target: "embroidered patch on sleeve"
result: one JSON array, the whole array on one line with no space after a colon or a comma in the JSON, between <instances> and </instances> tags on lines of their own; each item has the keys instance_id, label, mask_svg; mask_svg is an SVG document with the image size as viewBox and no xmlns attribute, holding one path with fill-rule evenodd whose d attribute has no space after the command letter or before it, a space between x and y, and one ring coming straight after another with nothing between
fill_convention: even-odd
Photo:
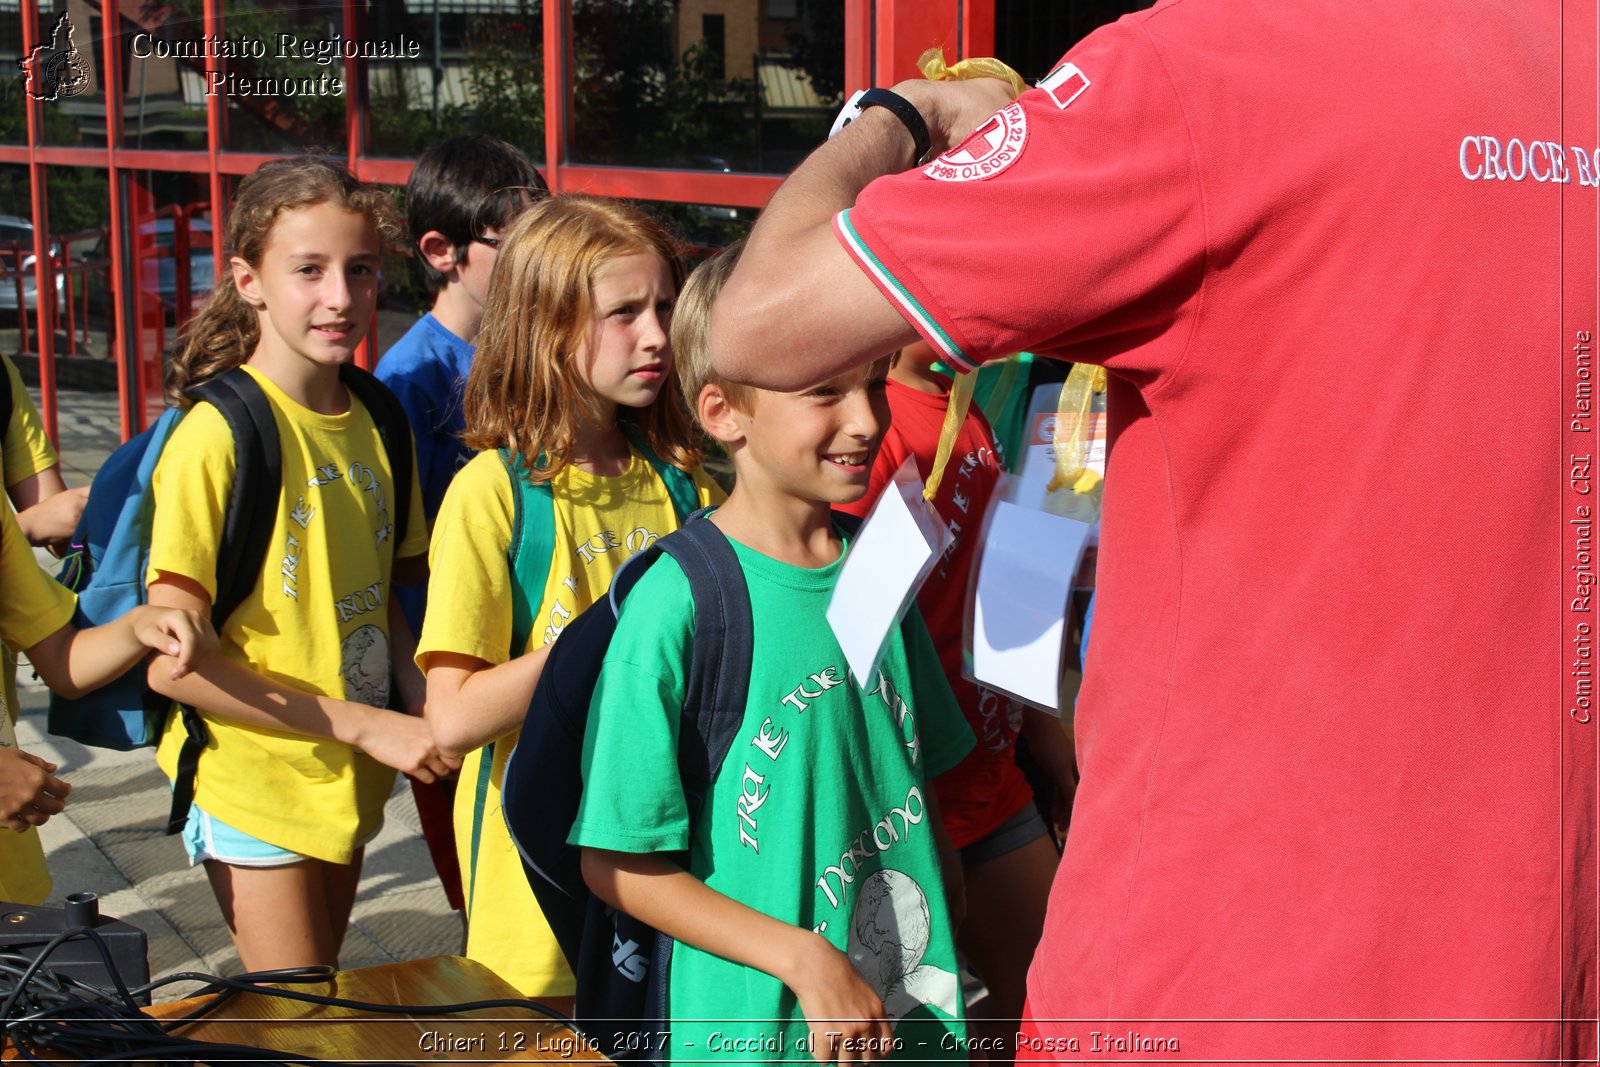
<instances>
[{"instance_id":1,"label":"embroidered patch on sleeve","mask_svg":"<svg viewBox=\"0 0 1600 1067\"><path fill-rule=\"evenodd\" d=\"M943 181L967 181L989 179L1005 171L1019 159L1027 140L1027 118L1021 104L1014 102L1001 110L980 126L960 145L948 151L923 168L923 173L930 178Z\"/></svg>"},{"instance_id":2,"label":"embroidered patch on sleeve","mask_svg":"<svg viewBox=\"0 0 1600 1067\"><path fill-rule=\"evenodd\" d=\"M1038 83L1038 88L1046 92L1059 109L1064 109L1076 99L1090 84L1086 76L1073 63L1065 63L1054 70Z\"/></svg>"}]
</instances>

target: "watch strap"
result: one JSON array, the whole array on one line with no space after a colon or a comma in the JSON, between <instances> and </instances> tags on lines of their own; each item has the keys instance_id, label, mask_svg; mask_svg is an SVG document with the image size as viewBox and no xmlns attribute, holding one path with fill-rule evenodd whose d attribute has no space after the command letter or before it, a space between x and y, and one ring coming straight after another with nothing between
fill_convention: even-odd
<instances>
[{"instance_id":1,"label":"watch strap","mask_svg":"<svg viewBox=\"0 0 1600 1067\"><path fill-rule=\"evenodd\" d=\"M860 93L855 102L858 110L863 112L870 107L884 107L898 118L913 138L914 146L913 166L920 165L925 161L931 150L931 137L925 121L915 106L903 96L888 89L880 88L870 88Z\"/></svg>"}]
</instances>

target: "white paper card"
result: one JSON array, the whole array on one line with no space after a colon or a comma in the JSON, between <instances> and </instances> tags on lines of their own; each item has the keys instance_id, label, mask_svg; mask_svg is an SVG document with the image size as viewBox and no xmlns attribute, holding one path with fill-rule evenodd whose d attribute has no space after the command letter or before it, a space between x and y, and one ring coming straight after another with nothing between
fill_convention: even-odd
<instances>
[{"instance_id":1,"label":"white paper card","mask_svg":"<svg viewBox=\"0 0 1600 1067\"><path fill-rule=\"evenodd\" d=\"M1059 716L1059 691L1066 612L1073 579L1092 528L1087 524L1003 500L995 500L979 562L972 621L972 673L977 682Z\"/></svg>"},{"instance_id":2,"label":"white paper card","mask_svg":"<svg viewBox=\"0 0 1600 1067\"><path fill-rule=\"evenodd\" d=\"M882 492L851 543L825 615L859 684L869 686L884 643L948 544L948 530L922 498L923 484L909 458Z\"/></svg>"}]
</instances>

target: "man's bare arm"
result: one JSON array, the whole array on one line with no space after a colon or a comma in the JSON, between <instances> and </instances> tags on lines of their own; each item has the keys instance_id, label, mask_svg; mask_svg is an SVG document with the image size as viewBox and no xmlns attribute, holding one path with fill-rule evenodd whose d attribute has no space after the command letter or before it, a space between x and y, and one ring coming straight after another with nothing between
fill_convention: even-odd
<instances>
[{"instance_id":1,"label":"man's bare arm","mask_svg":"<svg viewBox=\"0 0 1600 1067\"><path fill-rule=\"evenodd\" d=\"M834 139L820 146L781 186L761 215L738 265L712 310L712 357L719 374L766 388L795 391L887 354L918 336L915 331L847 254L832 232L832 217L851 205L873 179L911 168L913 139L899 120L884 108L870 108ZM1006 84L987 78L953 82L907 81L894 88L914 104L928 124L935 154L957 144L981 122L1011 100Z\"/></svg>"}]
</instances>

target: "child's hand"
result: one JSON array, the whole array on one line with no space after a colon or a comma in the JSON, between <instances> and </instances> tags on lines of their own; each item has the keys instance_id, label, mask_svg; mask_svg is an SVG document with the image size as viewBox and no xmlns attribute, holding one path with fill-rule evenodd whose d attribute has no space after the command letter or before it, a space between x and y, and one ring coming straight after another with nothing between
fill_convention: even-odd
<instances>
[{"instance_id":1,"label":"child's hand","mask_svg":"<svg viewBox=\"0 0 1600 1067\"><path fill-rule=\"evenodd\" d=\"M13 831L25 832L29 826L40 825L63 810L71 785L53 776L57 765L17 748L0 746L0 822Z\"/></svg>"},{"instance_id":2,"label":"child's hand","mask_svg":"<svg viewBox=\"0 0 1600 1067\"><path fill-rule=\"evenodd\" d=\"M881 999L861 976L845 955L819 935L809 934L812 941L796 971L795 980L787 983L796 995L811 1033L813 1057L820 1063L868 1063L886 1058L892 1049L892 1030L886 1018Z\"/></svg>"},{"instance_id":3,"label":"child's hand","mask_svg":"<svg viewBox=\"0 0 1600 1067\"><path fill-rule=\"evenodd\" d=\"M356 705L366 713L359 736L353 743L355 747L382 763L426 783L448 776L459 768L461 760L442 756L433 740L429 724L422 718L402 713Z\"/></svg>"},{"instance_id":4,"label":"child's hand","mask_svg":"<svg viewBox=\"0 0 1600 1067\"><path fill-rule=\"evenodd\" d=\"M40 547L48 547L58 554L70 543L70 539L76 528L88 497L89 487L85 486L55 494L17 514L18 522L30 543Z\"/></svg>"},{"instance_id":5,"label":"child's hand","mask_svg":"<svg viewBox=\"0 0 1600 1067\"><path fill-rule=\"evenodd\" d=\"M217 649L217 638L208 618L200 612L185 609L145 605L136 609L132 620L135 637L143 646L176 659L170 676L176 681L190 672L204 655Z\"/></svg>"}]
</instances>

